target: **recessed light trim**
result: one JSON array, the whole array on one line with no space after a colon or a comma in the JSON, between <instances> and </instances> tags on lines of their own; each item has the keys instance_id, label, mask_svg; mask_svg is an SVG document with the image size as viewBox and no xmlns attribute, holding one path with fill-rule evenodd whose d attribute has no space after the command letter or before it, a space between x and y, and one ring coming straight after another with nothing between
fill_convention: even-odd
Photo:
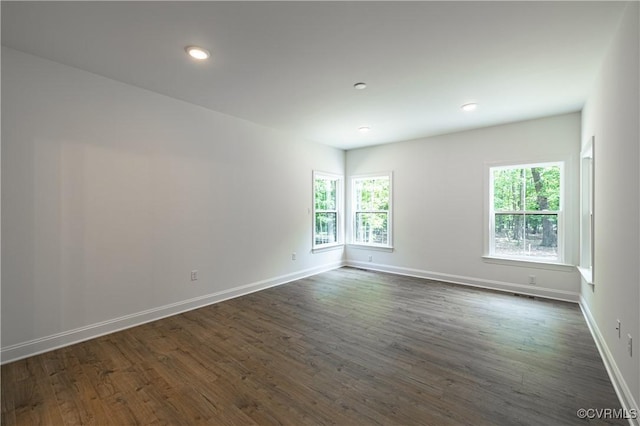
<instances>
[{"instance_id":1,"label":"recessed light trim","mask_svg":"<svg viewBox=\"0 0 640 426\"><path fill-rule=\"evenodd\" d=\"M371 128L368 126L362 126L358 128L358 131L361 133L367 133L371 131Z\"/></svg>"},{"instance_id":2,"label":"recessed light trim","mask_svg":"<svg viewBox=\"0 0 640 426\"><path fill-rule=\"evenodd\" d=\"M362 90L366 89L367 86L366 83L362 82L357 82L359 83L355 83L353 87L357 90Z\"/></svg>"},{"instance_id":3,"label":"recessed light trim","mask_svg":"<svg viewBox=\"0 0 640 426\"><path fill-rule=\"evenodd\" d=\"M476 103L468 103L461 106L461 109L466 112L470 112L476 110L478 106L478 104Z\"/></svg>"},{"instance_id":4,"label":"recessed light trim","mask_svg":"<svg viewBox=\"0 0 640 426\"><path fill-rule=\"evenodd\" d=\"M200 60L204 60L209 58L211 53L207 50L203 48L196 46L186 46L185 50L189 56L195 59Z\"/></svg>"}]
</instances>

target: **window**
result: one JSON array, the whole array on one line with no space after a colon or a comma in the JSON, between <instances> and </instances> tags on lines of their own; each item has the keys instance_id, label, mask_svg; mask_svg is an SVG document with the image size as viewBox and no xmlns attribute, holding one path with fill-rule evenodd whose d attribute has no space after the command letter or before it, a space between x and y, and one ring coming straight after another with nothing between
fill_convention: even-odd
<instances>
[{"instance_id":1,"label":"window","mask_svg":"<svg viewBox=\"0 0 640 426\"><path fill-rule=\"evenodd\" d=\"M490 255L498 257L515 258L540 262L559 263L563 261L562 244L563 240L562 217L562 195L563 163L543 163L495 167L490 167L490 228L489 249Z\"/></svg>"},{"instance_id":2,"label":"window","mask_svg":"<svg viewBox=\"0 0 640 426\"><path fill-rule=\"evenodd\" d=\"M342 221L341 216L341 196L342 178L343 177L314 171L313 176L314 203L313 220L313 249L338 245L341 243L341 225Z\"/></svg>"},{"instance_id":3,"label":"window","mask_svg":"<svg viewBox=\"0 0 640 426\"><path fill-rule=\"evenodd\" d=\"M581 166L580 170L581 178L580 205L581 210L580 227L580 265L578 268L583 277L588 283L593 284L594 231L594 149L593 145L594 141L593 135L585 145L581 154Z\"/></svg>"},{"instance_id":4,"label":"window","mask_svg":"<svg viewBox=\"0 0 640 426\"><path fill-rule=\"evenodd\" d=\"M357 177L352 178L352 243L366 245L386 247L391 247L391 194L392 186L391 173L377 175Z\"/></svg>"}]
</instances>

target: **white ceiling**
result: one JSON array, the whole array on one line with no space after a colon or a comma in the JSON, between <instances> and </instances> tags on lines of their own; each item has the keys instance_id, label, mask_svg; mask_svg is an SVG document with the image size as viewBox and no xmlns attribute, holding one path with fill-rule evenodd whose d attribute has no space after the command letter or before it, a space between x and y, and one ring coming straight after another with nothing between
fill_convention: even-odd
<instances>
[{"instance_id":1,"label":"white ceiling","mask_svg":"<svg viewBox=\"0 0 640 426\"><path fill-rule=\"evenodd\" d=\"M2 44L7 46L322 143L346 149L397 141L581 110L625 7L623 2L151 2L2 2ZM185 55L184 46L199 45L211 50L212 58L205 63L196 63ZM479 102L479 109L471 114L460 111L461 104L473 101ZM353 90L353 84L362 81L369 85L365 91ZM365 124L372 127L365 136L356 130Z\"/></svg>"}]
</instances>

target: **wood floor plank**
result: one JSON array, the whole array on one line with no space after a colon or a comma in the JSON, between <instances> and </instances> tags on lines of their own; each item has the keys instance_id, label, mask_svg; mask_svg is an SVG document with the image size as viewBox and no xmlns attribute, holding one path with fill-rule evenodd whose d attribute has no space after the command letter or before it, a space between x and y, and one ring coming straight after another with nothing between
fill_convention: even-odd
<instances>
[{"instance_id":1,"label":"wood floor plank","mask_svg":"<svg viewBox=\"0 0 640 426\"><path fill-rule=\"evenodd\" d=\"M282 425L541 425L626 424L624 419L579 419L575 412L580 408L621 408L579 308L574 304L528 298L433 281L348 268L328 272L2 366L2 425L127 425L131 424Z\"/></svg>"}]
</instances>

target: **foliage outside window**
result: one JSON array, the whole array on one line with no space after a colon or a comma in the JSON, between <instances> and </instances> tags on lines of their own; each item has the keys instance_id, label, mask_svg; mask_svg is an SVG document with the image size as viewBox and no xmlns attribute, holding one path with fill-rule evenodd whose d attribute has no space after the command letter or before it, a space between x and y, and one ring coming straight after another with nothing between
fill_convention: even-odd
<instances>
[{"instance_id":1,"label":"foliage outside window","mask_svg":"<svg viewBox=\"0 0 640 426\"><path fill-rule=\"evenodd\" d=\"M358 177L352 178L353 212L353 222L352 242L356 244L373 245L391 247L391 174L375 176Z\"/></svg>"},{"instance_id":2,"label":"foliage outside window","mask_svg":"<svg viewBox=\"0 0 640 426\"><path fill-rule=\"evenodd\" d=\"M313 181L314 190L313 235L313 247L316 248L339 244L341 237L340 227L341 219L340 215L341 205L341 186L342 178L339 176L326 174L318 172L314 172Z\"/></svg>"},{"instance_id":3,"label":"foliage outside window","mask_svg":"<svg viewBox=\"0 0 640 426\"><path fill-rule=\"evenodd\" d=\"M562 262L562 252L559 248L559 244L562 240L561 199L562 163L545 163L539 164L494 167L490 169L491 187L491 219L490 254L496 256L522 258L535 261Z\"/></svg>"}]
</instances>

